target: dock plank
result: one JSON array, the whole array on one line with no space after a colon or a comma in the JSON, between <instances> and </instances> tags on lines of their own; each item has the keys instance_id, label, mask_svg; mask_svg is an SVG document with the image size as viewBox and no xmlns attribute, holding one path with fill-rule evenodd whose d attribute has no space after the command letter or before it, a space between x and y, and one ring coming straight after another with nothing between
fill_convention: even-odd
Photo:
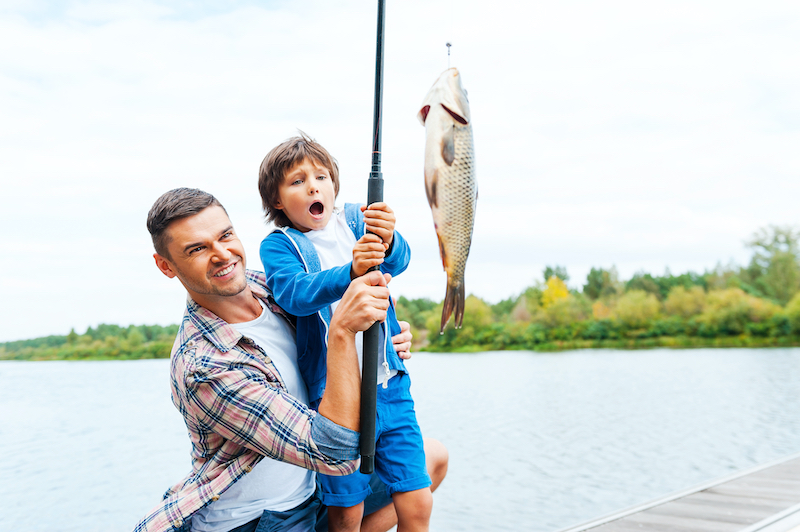
<instances>
[{"instance_id":1,"label":"dock plank","mask_svg":"<svg viewBox=\"0 0 800 532\"><path fill-rule=\"evenodd\" d=\"M560 532L580 532L587 530L594 532L628 532L645 530L652 532L780 532L788 531L799 532L795 527L800 520L800 452L790 457L745 471L655 500L587 523L566 529Z\"/></svg>"}]
</instances>

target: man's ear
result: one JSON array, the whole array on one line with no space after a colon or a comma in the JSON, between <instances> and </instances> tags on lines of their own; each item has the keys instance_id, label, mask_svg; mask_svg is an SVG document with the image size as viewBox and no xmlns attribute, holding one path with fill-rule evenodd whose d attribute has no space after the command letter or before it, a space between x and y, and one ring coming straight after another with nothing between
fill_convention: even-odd
<instances>
[{"instance_id":1,"label":"man's ear","mask_svg":"<svg viewBox=\"0 0 800 532\"><path fill-rule=\"evenodd\" d=\"M173 278L177 275L169 261L165 258L157 253L154 253L153 256L155 260L156 265L163 274L169 278Z\"/></svg>"}]
</instances>

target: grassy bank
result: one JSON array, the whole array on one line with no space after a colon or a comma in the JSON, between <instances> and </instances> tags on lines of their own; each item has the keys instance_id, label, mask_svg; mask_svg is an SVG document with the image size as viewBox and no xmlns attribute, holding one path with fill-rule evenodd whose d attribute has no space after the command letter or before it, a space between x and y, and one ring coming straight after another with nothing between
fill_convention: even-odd
<instances>
[{"instance_id":1,"label":"grassy bank","mask_svg":"<svg viewBox=\"0 0 800 532\"><path fill-rule=\"evenodd\" d=\"M771 338L760 338L743 335L737 337L703 338L682 336L676 337L638 338L622 339L586 340L565 340L549 341L529 346L509 346L502 350L527 350L539 352L553 352L582 349L630 349L673 348L680 349L703 348L737 348L796 347L800 346L800 336ZM469 353L497 350L496 346L490 345L467 345L448 350L429 345L417 350L428 352L446 352Z\"/></svg>"}]
</instances>

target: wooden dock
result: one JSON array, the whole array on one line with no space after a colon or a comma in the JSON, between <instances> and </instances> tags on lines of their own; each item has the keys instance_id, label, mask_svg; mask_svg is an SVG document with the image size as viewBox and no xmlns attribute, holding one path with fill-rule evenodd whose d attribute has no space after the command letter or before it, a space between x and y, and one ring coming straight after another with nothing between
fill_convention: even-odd
<instances>
[{"instance_id":1,"label":"wooden dock","mask_svg":"<svg viewBox=\"0 0 800 532\"><path fill-rule=\"evenodd\" d=\"M759 466L685 490L560 531L565 532L629 532L633 531L680 532L800 532L800 453Z\"/></svg>"}]
</instances>

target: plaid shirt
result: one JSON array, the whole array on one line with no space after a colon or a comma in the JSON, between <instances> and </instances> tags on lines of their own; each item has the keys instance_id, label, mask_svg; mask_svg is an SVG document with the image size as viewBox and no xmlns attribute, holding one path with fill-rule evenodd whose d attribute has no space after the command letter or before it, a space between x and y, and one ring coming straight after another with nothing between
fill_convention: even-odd
<instances>
[{"instance_id":1,"label":"plaid shirt","mask_svg":"<svg viewBox=\"0 0 800 532\"><path fill-rule=\"evenodd\" d=\"M248 472L265 456L331 475L346 475L357 469L358 433L337 425L313 411L290 395L278 371L266 353L251 340L243 336L233 327L189 298L183 321L171 353L172 400L184 418L192 444L192 472L166 492L161 502L135 528L136 532L178 530L195 511L211 502ZM246 274L250 290L273 312L288 317L274 302L266 287L264 274L247 270Z\"/></svg>"}]
</instances>

